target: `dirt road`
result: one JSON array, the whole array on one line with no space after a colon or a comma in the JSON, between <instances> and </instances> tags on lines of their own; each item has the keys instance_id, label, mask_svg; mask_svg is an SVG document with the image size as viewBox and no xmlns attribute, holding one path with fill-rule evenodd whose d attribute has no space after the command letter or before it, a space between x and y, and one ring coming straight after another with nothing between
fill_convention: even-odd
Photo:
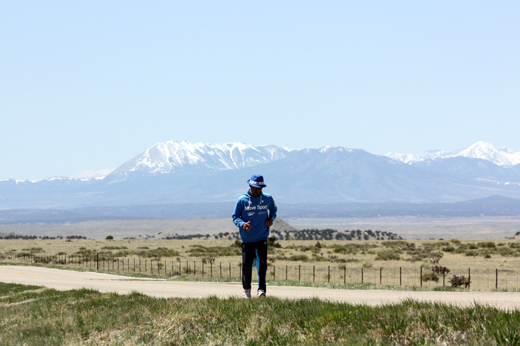
<instances>
[{"instance_id":1,"label":"dirt road","mask_svg":"<svg viewBox=\"0 0 520 346\"><path fill-rule=\"evenodd\" d=\"M242 290L240 283L218 283L204 282L170 281L154 279L135 278L91 272L79 272L67 270L22 266L0 266L0 282L43 286L60 290L67 290L85 288L90 288L105 292L116 292L122 294L127 294L135 291L154 297L204 298L212 295L223 298L234 296L241 296ZM510 292L427 292L405 291L375 290L350 290L304 287L268 286L267 294L278 298L299 299L313 298L357 304L377 305L394 303L398 303L406 299L413 299L418 301L437 302L462 306L471 306L476 303L508 310L515 309L520 309L520 293Z\"/></svg>"}]
</instances>

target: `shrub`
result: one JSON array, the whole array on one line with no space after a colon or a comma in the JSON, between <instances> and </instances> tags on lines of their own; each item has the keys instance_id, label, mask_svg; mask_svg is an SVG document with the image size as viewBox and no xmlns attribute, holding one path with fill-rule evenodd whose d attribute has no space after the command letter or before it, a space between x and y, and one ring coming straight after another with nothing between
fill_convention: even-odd
<instances>
[{"instance_id":1,"label":"shrub","mask_svg":"<svg viewBox=\"0 0 520 346\"><path fill-rule=\"evenodd\" d=\"M188 256L196 257L219 256L236 256L241 255L241 249L234 247L224 247L220 246L208 247L196 244L191 246L192 248L186 251L190 255ZM173 256L179 256L178 252Z\"/></svg>"},{"instance_id":2,"label":"shrub","mask_svg":"<svg viewBox=\"0 0 520 346\"><path fill-rule=\"evenodd\" d=\"M136 254L142 257L149 257L147 258L154 257L175 257L180 255L179 251L172 250L164 247L160 247L154 250L142 251L140 251ZM128 252L121 252L119 253L123 255Z\"/></svg>"},{"instance_id":3,"label":"shrub","mask_svg":"<svg viewBox=\"0 0 520 346\"><path fill-rule=\"evenodd\" d=\"M463 276L452 275L454 276L452 278L448 280L454 288L455 287L459 287L463 286L466 288L468 288L471 282L470 279Z\"/></svg>"},{"instance_id":4,"label":"shrub","mask_svg":"<svg viewBox=\"0 0 520 346\"><path fill-rule=\"evenodd\" d=\"M282 248L282 246L281 244L277 242L277 238L274 236L270 236L272 237L268 237L267 243L268 247L278 248Z\"/></svg>"},{"instance_id":5,"label":"shrub","mask_svg":"<svg viewBox=\"0 0 520 346\"><path fill-rule=\"evenodd\" d=\"M451 270L446 267L438 266L433 266L432 268L432 272L438 275L446 276L450 271Z\"/></svg>"},{"instance_id":6,"label":"shrub","mask_svg":"<svg viewBox=\"0 0 520 346\"><path fill-rule=\"evenodd\" d=\"M395 251L388 250L385 250L377 252L377 256L376 256L375 260L383 260L385 261L390 260L400 260L400 258L399 254L394 252Z\"/></svg>"},{"instance_id":7,"label":"shrub","mask_svg":"<svg viewBox=\"0 0 520 346\"><path fill-rule=\"evenodd\" d=\"M511 256L515 254L515 251L512 249L504 246L497 249L498 253L502 256Z\"/></svg>"},{"instance_id":8,"label":"shrub","mask_svg":"<svg viewBox=\"0 0 520 346\"><path fill-rule=\"evenodd\" d=\"M300 261L307 262L309 259L307 255L293 255L289 257L288 256L287 260L292 261Z\"/></svg>"},{"instance_id":9,"label":"shrub","mask_svg":"<svg viewBox=\"0 0 520 346\"><path fill-rule=\"evenodd\" d=\"M334 253L353 254L357 254L358 250L362 248L362 245L358 244L353 244L343 245L335 244L331 247L333 247L333 251ZM325 246L321 245L320 244L320 248L316 247L316 249L322 248Z\"/></svg>"},{"instance_id":10,"label":"shrub","mask_svg":"<svg viewBox=\"0 0 520 346\"><path fill-rule=\"evenodd\" d=\"M405 242L407 241L400 240L396 240L398 241L383 241L381 244L386 247L396 248L407 247L414 247L415 245L416 244Z\"/></svg>"},{"instance_id":11,"label":"shrub","mask_svg":"<svg viewBox=\"0 0 520 346\"><path fill-rule=\"evenodd\" d=\"M467 246L459 246L459 247L455 249L454 253L459 254L465 254L467 249Z\"/></svg>"},{"instance_id":12,"label":"shrub","mask_svg":"<svg viewBox=\"0 0 520 346\"><path fill-rule=\"evenodd\" d=\"M108 235L106 238L106 240L113 240L114 239L112 235Z\"/></svg>"},{"instance_id":13,"label":"shrub","mask_svg":"<svg viewBox=\"0 0 520 346\"><path fill-rule=\"evenodd\" d=\"M433 264L438 264L440 260L443 256L443 253L441 252L433 252L429 254L430 260L430 262Z\"/></svg>"},{"instance_id":14,"label":"shrub","mask_svg":"<svg viewBox=\"0 0 520 346\"><path fill-rule=\"evenodd\" d=\"M433 281L438 282L439 280L439 276L436 274L432 272L433 273L424 273L422 276L422 281L426 282L429 281Z\"/></svg>"}]
</instances>

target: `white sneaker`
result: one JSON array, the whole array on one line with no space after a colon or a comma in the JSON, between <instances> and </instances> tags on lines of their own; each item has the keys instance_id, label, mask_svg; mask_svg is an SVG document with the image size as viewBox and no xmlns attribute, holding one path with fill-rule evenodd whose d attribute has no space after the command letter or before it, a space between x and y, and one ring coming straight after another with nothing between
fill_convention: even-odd
<instances>
[{"instance_id":1,"label":"white sneaker","mask_svg":"<svg viewBox=\"0 0 520 346\"><path fill-rule=\"evenodd\" d=\"M243 294L243 298L248 299L252 298L251 297L251 289L244 289Z\"/></svg>"},{"instance_id":2,"label":"white sneaker","mask_svg":"<svg viewBox=\"0 0 520 346\"><path fill-rule=\"evenodd\" d=\"M260 290L260 288L257 292L257 298L265 298L266 296L266 292L264 290Z\"/></svg>"}]
</instances>

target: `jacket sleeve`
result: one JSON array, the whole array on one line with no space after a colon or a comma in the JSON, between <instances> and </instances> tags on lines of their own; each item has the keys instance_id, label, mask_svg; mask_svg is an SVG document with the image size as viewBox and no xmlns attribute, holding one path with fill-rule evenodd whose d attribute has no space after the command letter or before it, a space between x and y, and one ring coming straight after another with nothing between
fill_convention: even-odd
<instances>
[{"instance_id":1,"label":"jacket sleeve","mask_svg":"<svg viewBox=\"0 0 520 346\"><path fill-rule=\"evenodd\" d=\"M269 218L274 221L276 219L277 215L277 207L275 202L274 199L271 199L271 202L269 206Z\"/></svg>"},{"instance_id":2,"label":"jacket sleeve","mask_svg":"<svg viewBox=\"0 0 520 346\"><path fill-rule=\"evenodd\" d=\"M243 209L243 205L239 199L236 204L233 212L232 217L234 223L237 227L242 228L243 224L245 223L241 218Z\"/></svg>"}]
</instances>

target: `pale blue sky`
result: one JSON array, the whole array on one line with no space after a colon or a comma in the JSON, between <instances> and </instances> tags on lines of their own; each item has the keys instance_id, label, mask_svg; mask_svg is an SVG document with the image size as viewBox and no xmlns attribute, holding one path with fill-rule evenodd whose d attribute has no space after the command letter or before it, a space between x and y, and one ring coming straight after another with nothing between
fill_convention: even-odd
<instances>
[{"instance_id":1,"label":"pale blue sky","mask_svg":"<svg viewBox=\"0 0 520 346\"><path fill-rule=\"evenodd\" d=\"M82 171L115 168L158 142L183 139L193 142L221 143L238 141L254 144L276 144L296 149L335 146L364 149L375 154L394 152L417 153L431 149L460 149L482 140L490 142L498 148L507 146L520 151L520 1L269 1L255 2L233 1L0 1L0 178L31 179L55 176L76 176Z\"/></svg>"}]
</instances>

